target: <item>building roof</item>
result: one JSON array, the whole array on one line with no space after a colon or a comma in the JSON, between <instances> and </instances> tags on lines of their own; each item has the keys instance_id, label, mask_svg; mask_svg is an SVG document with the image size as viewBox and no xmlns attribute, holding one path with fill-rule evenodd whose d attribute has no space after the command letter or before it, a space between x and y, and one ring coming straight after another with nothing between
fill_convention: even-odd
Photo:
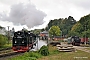
<instances>
[{"instance_id":1,"label":"building roof","mask_svg":"<svg viewBox=\"0 0 90 60\"><path fill-rule=\"evenodd\" d=\"M49 36L48 32L46 31L42 31L44 32L40 32L40 36Z\"/></svg>"},{"instance_id":2,"label":"building roof","mask_svg":"<svg viewBox=\"0 0 90 60\"><path fill-rule=\"evenodd\" d=\"M39 32L43 34L48 34L48 32L46 31L42 31L44 32Z\"/></svg>"}]
</instances>

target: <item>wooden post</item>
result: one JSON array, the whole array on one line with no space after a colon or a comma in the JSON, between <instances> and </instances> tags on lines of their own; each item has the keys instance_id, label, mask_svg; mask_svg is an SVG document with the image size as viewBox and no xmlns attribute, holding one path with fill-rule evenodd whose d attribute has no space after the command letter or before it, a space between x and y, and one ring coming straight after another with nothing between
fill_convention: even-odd
<instances>
[{"instance_id":1,"label":"wooden post","mask_svg":"<svg viewBox=\"0 0 90 60\"><path fill-rule=\"evenodd\" d=\"M10 38L9 33L9 27L11 26L7 26L8 28L8 45L9 43Z\"/></svg>"}]
</instances>

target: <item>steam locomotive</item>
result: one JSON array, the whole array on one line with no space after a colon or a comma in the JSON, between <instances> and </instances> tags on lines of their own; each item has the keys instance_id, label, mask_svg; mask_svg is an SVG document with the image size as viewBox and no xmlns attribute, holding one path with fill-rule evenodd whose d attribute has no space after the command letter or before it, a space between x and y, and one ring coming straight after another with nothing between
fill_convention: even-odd
<instances>
[{"instance_id":1,"label":"steam locomotive","mask_svg":"<svg viewBox=\"0 0 90 60\"><path fill-rule=\"evenodd\" d=\"M73 36L71 37L72 45L80 46L81 40L78 36Z\"/></svg>"},{"instance_id":2,"label":"steam locomotive","mask_svg":"<svg viewBox=\"0 0 90 60\"><path fill-rule=\"evenodd\" d=\"M33 48L33 45L36 45L36 35L32 33L29 31L28 32L22 31L18 31L16 32L15 32L13 37L12 44L12 49L15 51L20 52L24 52L28 51Z\"/></svg>"}]
</instances>

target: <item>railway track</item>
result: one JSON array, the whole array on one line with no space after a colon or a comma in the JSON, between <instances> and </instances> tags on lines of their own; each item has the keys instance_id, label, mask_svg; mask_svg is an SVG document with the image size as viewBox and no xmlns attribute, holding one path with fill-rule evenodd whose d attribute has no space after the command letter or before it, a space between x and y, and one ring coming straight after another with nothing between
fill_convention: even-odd
<instances>
[{"instance_id":1,"label":"railway track","mask_svg":"<svg viewBox=\"0 0 90 60\"><path fill-rule=\"evenodd\" d=\"M4 48L6 49L1 49L0 52L0 60L6 60L8 58L12 57L23 54L24 53L15 52L10 48Z\"/></svg>"},{"instance_id":2,"label":"railway track","mask_svg":"<svg viewBox=\"0 0 90 60\"><path fill-rule=\"evenodd\" d=\"M17 54L17 52L11 52L7 53L4 53L0 54L0 58L3 57L4 57Z\"/></svg>"},{"instance_id":3,"label":"railway track","mask_svg":"<svg viewBox=\"0 0 90 60\"><path fill-rule=\"evenodd\" d=\"M12 49L10 48L4 48L6 49L1 49L0 51L0 55L7 53L12 52Z\"/></svg>"},{"instance_id":4,"label":"railway track","mask_svg":"<svg viewBox=\"0 0 90 60\"><path fill-rule=\"evenodd\" d=\"M6 59L10 58L17 56L22 55L25 53L15 52L10 52L6 53L0 54L0 60L8 60Z\"/></svg>"},{"instance_id":5,"label":"railway track","mask_svg":"<svg viewBox=\"0 0 90 60\"><path fill-rule=\"evenodd\" d=\"M1 51L12 49L12 47L10 47L1 49L0 50Z\"/></svg>"}]
</instances>

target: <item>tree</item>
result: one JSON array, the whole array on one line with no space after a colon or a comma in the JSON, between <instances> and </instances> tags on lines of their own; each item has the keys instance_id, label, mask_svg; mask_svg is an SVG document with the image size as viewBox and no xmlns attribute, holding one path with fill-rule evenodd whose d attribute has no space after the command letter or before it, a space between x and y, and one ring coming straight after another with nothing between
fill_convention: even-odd
<instances>
[{"instance_id":1,"label":"tree","mask_svg":"<svg viewBox=\"0 0 90 60\"><path fill-rule=\"evenodd\" d=\"M52 26L49 31L50 36L59 36L61 32L59 27L57 26Z\"/></svg>"},{"instance_id":2,"label":"tree","mask_svg":"<svg viewBox=\"0 0 90 60\"><path fill-rule=\"evenodd\" d=\"M69 31L68 36L80 36L82 29L82 25L78 22L74 25L73 24L73 28L72 26L70 33Z\"/></svg>"},{"instance_id":3,"label":"tree","mask_svg":"<svg viewBox=\"0 0 90 60\"><path fill-rule=\"evenodd\" d=\"M30 31L33 32L35 34L40 34L41 30L42 29L35 29Z\"/></svg>"},{"instance_id":4,"label":"tree","mask_svg":"<svg viewBox=\"0 0 90 60\"><path fill-rule=\"evenodd\" d=\"M42 32L46 30L44 28L40 30L42 31Z\"/></svg>"},{"instance_id":5,"label":"tree","mask_svg":"<svg viewBox=\"0 0 90 60\"><path fill-rule=\"evenodd\" d=\"M89 29L86 31L82 32L81 37L90 37L90 30Z\"/></svg>"},{"instance_id":6,"label":"tree","mask_svg":"<svg viewBox=\"0 0 90 60\"><path fill-rule=\"evenodd\" d=\"M68 35L68 37L71 36L80 36L79 33L78 33L74 31L70 31Z\"/></svg>"},{"instance_id":7,"label":"tree","mask_svg":"<svg viewBox=\"0 0 90 60\"><path fill-rule=\"evenodd\" d=\"M57 26L62 30L63 34L62 33L63 36L68 34L72 27L76 22L76 20L71 16L67 17L69 18L62 18L51 20L50 21L45 29L47 31L51 28L49 27L56 26Z\"/></svg>"},{"instance_id":8,"label":"tree","mask_svg":"<svg viewBox=\"0 0 90 60\"><path fill-rule=\"evenodd\" d=\"M0 47L1 47L6 44L7 40L7 36L6 38L5 36L0 34Z\"/></svg>"},{"instance_id":9,"label":"tree","mask_svg":"<svg viewBox=\"0 0 90 60\"><path fill-rule=\"evenodd\" d=\"M81 19L73 26L71 30L72 32L76 32L80 34L81 37L90 37L89 35L90 33L90 14L87 15L83 17L81 17Z\"/></svg>"},{"instance_id":10,"label":"tree","mask_svg":"<svg viewBox=\"0 0 90 60\"><path fill-rule=\"evenodd\" d=\"M71 30L73 32L81 33L79 32L81 32L83 28L81 24L78 22L74 25L73 26Z\"/></svg>"}]
</instances>

